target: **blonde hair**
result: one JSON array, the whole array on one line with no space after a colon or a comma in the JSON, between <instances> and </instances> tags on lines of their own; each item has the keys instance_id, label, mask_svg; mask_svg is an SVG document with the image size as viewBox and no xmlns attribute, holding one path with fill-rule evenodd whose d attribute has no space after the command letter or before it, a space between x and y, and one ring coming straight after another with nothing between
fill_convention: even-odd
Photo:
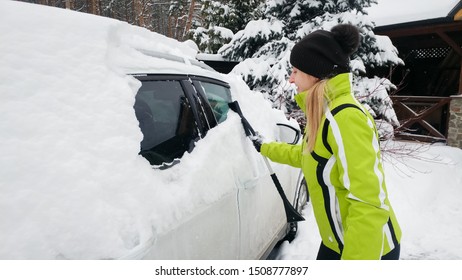
<instances>
[{"instance_id":1,"label":"blonde hair","mask_svg":"<svg viewBox=\"0 0 462 280\"><path fill-rule=\"evenodd\" d=\"M310 89L307 95L305 103L306 105L307 134L306 141L307 143L305 151L311 153L314 149L317 133L323 116L325 112L325 108L328 104L329 100L327 96L327 80L320 80Z\"/></svg>"}]
</instances>

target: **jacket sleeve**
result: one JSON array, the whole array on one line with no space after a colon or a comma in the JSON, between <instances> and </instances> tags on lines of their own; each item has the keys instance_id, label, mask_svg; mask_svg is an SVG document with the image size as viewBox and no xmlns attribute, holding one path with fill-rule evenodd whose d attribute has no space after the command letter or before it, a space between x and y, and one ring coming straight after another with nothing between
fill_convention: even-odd
<instances>
[{"instance_id":1,"label":"jacket sleeve","mask_svg":"<svg viewBox=\"0 0 462 280\"><path fill-rule=\"evenodd\" d=\"M261 154L267 157L272 161L275 162L289 165L297 168L301 168L302 145L294 145L285 143L275 142L269 143L263 143L261 147Z\"/></svg>"},{"instance_id":2,"label":"jacket sleeve","mask_svg":"<svg viewBox=\"0 0 462 280\"><path fill-rule=\"evenodd\" d=\"M342 259L380 259L384 243L384 228L389 218L389 208L386 203L387 198L377 132L372 118L367 114L355 109L346 109L336 114L334 122L331 122L328 139L338 163L339 179L345 189L343 193L345 193L348 209L344 226L344 248L342 254Z\"/></svg>"}]
</instances>

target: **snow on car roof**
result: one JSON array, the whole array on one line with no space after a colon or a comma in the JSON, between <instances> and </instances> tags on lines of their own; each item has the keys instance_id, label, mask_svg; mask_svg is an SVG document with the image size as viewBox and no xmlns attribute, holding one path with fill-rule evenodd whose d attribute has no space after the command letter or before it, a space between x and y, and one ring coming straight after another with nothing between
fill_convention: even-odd
<instances>
[{"instance_id":1,"label":"snow on car roof","mask_svg":"<svg viewBox=\"0 0 462 280\"><path fill-rule=\"evenodd\" d=\"M0 177L0 212L5 213L0 220L0 259L101 259L142 257L142 252L162 233L195 209L216 201L234 185L232 171L217 163L224 159L240 161L239 165L246 166L246 162L236 158L242 150L242 126L237 115L230 114L227 121L210 131L205 138L198 142L194 151L183 156L182 163L164 171L154 170L145 159L138 155L142 138L133 107L136 93L141 85L140 81L125 73L186 73L226 79L234 93L233 98L241 100L241 106L250 122L264 135L271 136L274 128L270 124L286 120L282 111L274 111L262 95L251 91L239 77L221 75L197 66L144 54L139 50L150 50L193 61L197 51L187 43L182 43L159 34L116 20L52 7L13 1L0 1L0 32L2 36L0 46L0 75L2 79L0 86ZM211 192L204 180L216 181L217 185ZM249 153L248 158L259 156ZM254 148L249 140L249 150Z\"/></svg>"}]
</instances>

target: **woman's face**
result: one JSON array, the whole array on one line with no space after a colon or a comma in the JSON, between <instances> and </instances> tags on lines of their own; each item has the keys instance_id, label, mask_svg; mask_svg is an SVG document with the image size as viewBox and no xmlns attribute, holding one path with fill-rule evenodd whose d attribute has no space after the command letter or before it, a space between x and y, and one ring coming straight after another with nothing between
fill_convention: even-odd
<instances>
[{"instance_id":1,"label":"woman's face","mask_svg":"<svg viewBox=\"0 0 462 280\"><path fill-rule=\"evenodd\" d=\"M307 90L311 88L315 83L319 81L319 79L315 77L305 73L294 67L293 66L292 72L289 78L289 83L294 83L297 88L297 92L302 92Z\"/></svg>"}]
</instances>

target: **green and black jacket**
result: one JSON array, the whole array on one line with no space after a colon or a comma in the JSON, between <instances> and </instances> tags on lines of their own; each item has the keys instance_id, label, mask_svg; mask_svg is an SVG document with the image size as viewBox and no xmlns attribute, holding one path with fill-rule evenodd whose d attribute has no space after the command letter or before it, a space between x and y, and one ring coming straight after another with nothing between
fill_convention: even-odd
<instances>
[{"instance_id":1,"label":"green and black jacket","mask_svg":"<svg viewBox=\"0 0 462 280\"><path fill-rule=\"evenodd\" d=\"M347 73L338 75L328 81L327 86L327 92L329 103L319 129L314 149L311 153L304 151L305 140L301 145L291 145L283 143L264 143L261 148L261 153L273 161L301 168L307 181L310 197L322 240L327 247L341 254L342 259L379 259L393 249L400 242L401 231L389 201L384 177L377 130L373 118L354 97L351 82L352 75ZM302 92L294 96L298 104L305 111L305 99L308 92Z\"/></svg>"}]
</instances>

